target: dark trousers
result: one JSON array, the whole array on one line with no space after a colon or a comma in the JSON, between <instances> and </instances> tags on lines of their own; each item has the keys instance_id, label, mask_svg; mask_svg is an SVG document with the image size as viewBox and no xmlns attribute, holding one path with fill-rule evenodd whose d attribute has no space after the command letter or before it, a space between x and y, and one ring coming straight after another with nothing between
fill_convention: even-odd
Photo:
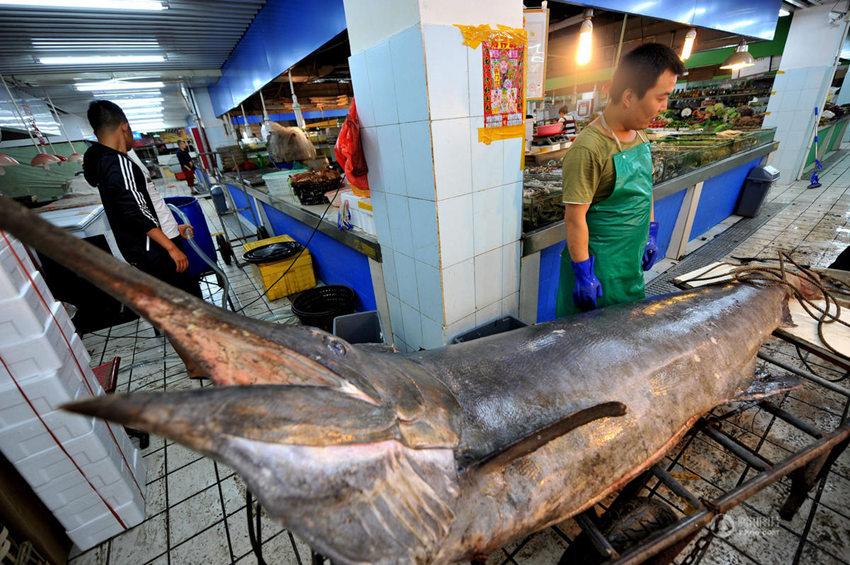
<instances>
[{"instance_id":1,"label":"dark trousers","mask_svg":"<svg viewBox=\"0 0 850 565\"><path fill-rule=\"evenodd\" d=\"M194 187L195 178L194 169L190 169L189 167L183 167L182 170L185 176L185 179L189 187L192 188Z\"/></svg>"},{"instance_id":2,"label":"dark trousers","mask_svg":"<svg viewBox=\"0 0 850 565\"><path fill-rule=\"evenodd\" d=\"M203 298L197 276L188 274L188 270L183 272L177 272L175 262L163 247L151 240L150 249L141 256L129 262L137 268L163 281L189 293L199 298ZM178 236L170 240L185 252L182 238Z\"/></svg>"}]
</instances>

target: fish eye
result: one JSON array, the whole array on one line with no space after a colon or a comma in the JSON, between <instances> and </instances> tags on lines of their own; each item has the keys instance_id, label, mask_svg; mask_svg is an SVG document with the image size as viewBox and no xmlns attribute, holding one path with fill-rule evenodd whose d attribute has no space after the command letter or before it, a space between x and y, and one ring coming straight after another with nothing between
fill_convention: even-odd
<instances>
[{"instance_id":1,"label":"fish eye","mask_svg":"<svg viewBox=\"0 0 850 565\"><path fill-rule=\"evenodd\" d=\"M326 344L328 349L333 353L338 356L345 356L347 352L347 349L344 343L337 339L332 337L326 339Z\"/></svg>"}]
</instances>

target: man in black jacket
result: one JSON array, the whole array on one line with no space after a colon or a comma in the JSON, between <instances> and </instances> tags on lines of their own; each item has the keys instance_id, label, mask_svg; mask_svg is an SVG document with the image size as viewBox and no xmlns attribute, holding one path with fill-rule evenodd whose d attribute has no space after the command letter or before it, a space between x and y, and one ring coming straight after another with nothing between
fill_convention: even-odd
<instances>
[{"instance_id":1,"label":"man in black jacket","mask_svg":"<svg viewBox=\"0 0 850 565\"><path fill-rule=\"evenodd\" d=\"M194 173L195 167L188 150L187 143L182 140L178 144L178 149L176 153L182 172L184 173L187 184L191 190L192 194L199 194L194 187L194 182L195 178Z\"/></svg>"},{"instance_id":2,"label":"man in black jacket","mask_svg":"<svg viewBox=\"0 0 850 565\"><path fill-rule=\"evenodd\" d=\"M104 208L119 249L127 262L143 271L196 296L203 297L197 279L187 273L188 260L183 250L181 238L190 226L177 224L171 212L156 189L146 170L131 151L133 142L131 126L120 107L108 100L96 100L89 105L88 118L98 142L92 144L85 153L83 166L86 182L98 188ZM193 363L181 354L190 377L202 376Z\"/></svg>"}]
</instances>

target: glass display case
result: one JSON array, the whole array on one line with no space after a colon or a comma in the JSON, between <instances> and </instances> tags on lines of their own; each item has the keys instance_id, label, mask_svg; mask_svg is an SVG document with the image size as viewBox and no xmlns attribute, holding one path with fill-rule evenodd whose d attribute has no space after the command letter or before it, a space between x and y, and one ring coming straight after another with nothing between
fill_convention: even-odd
<instances>
[{"instance_id":1,"label":"glass display case","mask_svg":"<svg viewBox=\"0 0 850 565\"><path fill-rule=\"evenodd\" d=\"M694 133L686 132L656 136L651 141L651 148L653 164L653 182L657 184L691 172L736 154L773 141L775 128L742 132L722 132L718 134ZM523 197L523 232L527 233L563 219L562 188L562 170L555 167L530 167L525 169Z\"/></svg>"}]
</instances>

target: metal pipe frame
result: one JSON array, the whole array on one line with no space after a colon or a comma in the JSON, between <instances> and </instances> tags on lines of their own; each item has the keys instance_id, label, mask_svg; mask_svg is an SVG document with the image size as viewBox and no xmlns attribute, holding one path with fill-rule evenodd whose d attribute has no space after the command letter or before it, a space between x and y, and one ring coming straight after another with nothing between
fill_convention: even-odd
<instances>
[{"instance_id":1,"label":"metal pipe frame","mask_svg":"<svg viewBox=\"0 0 850 565\"><path fill-rule=\"evenodd\" d=\"M641 544L623 554L619 559L610 562L611 565L637 565L688 537L693 535L710 523L713 518L728 511L759 491L817 458L829 453L836 447L850 440L850 425L846 423L839 429L817 441L801 451L784 459L770 470L759 473L736 488L706 504L704 508L686 517L675 524L652 535Z\"/></svg>"}]
</instances>

